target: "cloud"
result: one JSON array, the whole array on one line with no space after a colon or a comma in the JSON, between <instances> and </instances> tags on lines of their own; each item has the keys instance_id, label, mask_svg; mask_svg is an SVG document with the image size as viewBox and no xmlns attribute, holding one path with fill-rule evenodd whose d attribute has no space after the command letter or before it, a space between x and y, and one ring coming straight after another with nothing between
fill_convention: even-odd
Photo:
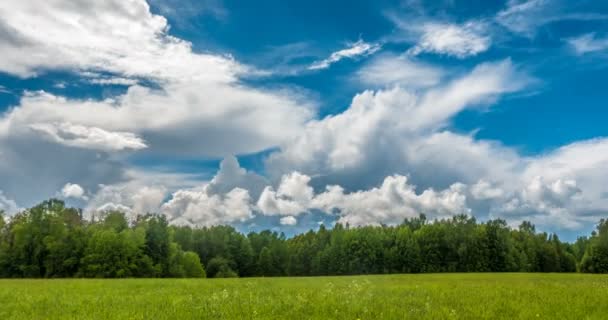
<instances>
[{"instance_id":1,"label":"cloud","mask_svg":"<svg viewBox=\"0 0 608 320\"><path fill-rule=\"evenodd\" d=\"M414 60L404 56L398 56L387 54L376 58L356 72L358 78L361 83L372 87L393 86L397 85L401 87L417 89L431 87L439 84L443 76L443 70L439 68Z\"/></svg>"},{"instance_id":2,"label":"cloud","mask_svg":"<svg viewBox=\"0 0 608 320\"><path fill-rule=\"evenodd\" d=\"M608 50L608 37L599 37L594 33L588 33L590 34L585 34L578 37L572 38L566 40L567 42L572 48L577 55L582 55L596 52L600 52Z\"/></svg>"},{"instance_id":3,"label":"cloud","mask_svg":"<svg viewBox=\"0 0 608 320\"><path fill-rule=\"evenodd\" d=\"M144 141L133 133L125 132L111 132L95 127L87 127L64 122L65 123L39 123L30 125L31 129L44 135L53 141L69 146L97 150L107 151L136 150L143 149L147 147Z\"/></svg>"},{"instance_id":4,"label":"cloud","mask_svg":"<svg viewBox=\"0 0 608 320\"><path fill-rule=\"evenodd\" d=\"M194 52L191 43L170 35L167 19L152 13L145 0L73 1L63 0L44 2L26 0L0 2L0 71L24 78L42 76L51 71L68 71L81 76L84 82L102 85L117 84L127 86L127 91L101 99L83 99L67 97L42 91L26 92L17 103L0 116L0 182L0 186L9 196L26 205L32 205L46 195L54 194L67 181L79 181L84 188L94 193L99 184L112 185L124 183L133 167L126 159L127 153L163 157L190 157L219 158L227 155L253 153L273 148L298 133L305 123L315 116L316 105L296 90L256 88L243 83L242 78L258 75L258 71L222 54ZM20 180L19 184L7 182Z\"/></svg>"},{"instance_id":5,"label":"cloud","mask_svg":"<svg viewBox=\"0 0 608 320\"><path fill-rule=\"evenodd\" d=\"M235 188L239 188L247 190L253 198L257 199L262 192L263 189L269 184L268 180L264 177L240 167L238 160L233 156L227 156L221 161L219 170L213 178L205 188L208 193L213 194L223 194L229 192Z\"/></svg>"},{"instance_id":6,"label":"cloud","mask_svg":"<svg viewBox=\"0 0 608 320\"><path fill-rule=\"evenodd\" d=\"M93 78L88 81L92 84L105 85L115 85L130 86L137 85L138 81L134 79L125 78L119 77L114 77L110 78Z\"/></svg>"},{"instance_id":7,"label":"cloud","mask_svg":"<svg viewBox=\"0 0 608 320\"><path fill-rule=\"evenodd\" d=\"M166 196L167 192L166 188L162 185L154 186L148 186L136 180L132 180L128 182L111 185L101 185L99 189L88 203L85 211L90 215L95 215L99 212L111 210L118 210L129 214L133 219L135 215L160 212L160 208Z\"/></svg>"},{"instance_id":8,"label":"cloud","mask_svg":"<svg viewBox=\"0 0 608 320\"><path fill-rule=\"evenodd\" d=\"M285 216L287 217L282 217L280 220L280 224L282 225L293 226L297 224L297 220L295 217L291 216Z\"/></svg>"},{"instance_id":9,"label":"cloud","mask_svg":"<svg viewBox=\"0 0 608 320\"><path fill-rule=\"evenodd\" d=\"M189 176L145 171L141 172L130 172L127 181L111 185L102 185L88 203L86 211L88 215L96 215L100 212L108 210L117 210L125 212L132 218L139 214L154 213L160 213L166 215L172 224L196 226L207 226L240 222L248 220L254 217L253 208L253 200L250 195L250 191L242 188L249 188L254 192L259 192L268 184L263 178L240 167L235 157L230 156L225 158L220 165L220 169L212 179L207 182L192 180Z\"/></svg>"},{"instance_id":10,"label":"cloud","mask_svg":"<svg viewBox=\"0 0 608 320\"><path fill-rule=\"evenodd\" d=\"M283 144L280 151L272 154L267 160L267 171L275 177L294 170L313 176L341 172L345 175L359 173L355 175L362 181L373 171L384 176L399 172L406 174L435 157L438 153L446 156L450 154L441 152L442 148L459 153L457 148L466 148L472 144L471 152L481 152L474 149L479 148L484 144L467 143L468 138L464 137L457 141L447 134L434 134L433 132L445 127L449 119L463 110L494 102L502 95L523 89L529 82L528 77L518 71L508 59L500 62L482 64L474 68L471 72L449 82L420 92L412 92L399 87L375 91L366 91L355 96L349 108L342 113L308 123L305 130L295 139ZM444 167L444 158L435 160L438 168Z\"/></svg>"},{"instance_id":11,"label":"cloud","mask_svg":"<svg viewBox=\"0 0 608 320\"><path fill-rule=\"evenodd\" d=\"M149 0L150 4L155 7L165 16L172 18L177 24L184 24L187 28L189 25L188 20L196 17L205 16L211 16L221 20L226 19L229 13L223 4L223 0Z\"/></svg>"},{"instance_id":12,"label":"cloud","mask_svg":"<svg viewBox=\"0 0 608 320\"><path fill-rule=\"evenodd\" d=\"M353 59L362 56L367 56L371 55L375 53L381 49L381 45L376 43L367 43L362 40L358 40L357 42L350 44L348 48L344 49L334 52L326 59L315 62L307 68L310 70L318 70L325 69L329 68L331 64L341 61L343 59L348 58Z\"/></svg>"},{"instance_id":13,"label":"cloud","mask_svg":"<svg viewBox=\"0 0 608 320\"><path fill-rule=\"evenodd\" d=\"M79 185L78 184L66 183L62 189L61 190L61 195L65 198L83 199L86 200L87 198L85 195L85 190Z\"/></svg>"},{"instance_id":14,"label":"cloud","mask_svg":"<svg viewBox=\"0 0 608 320\"><path fill-rule=\"evenodd\" d=\"M312 189L309 185L310 177L294 172L283 177L276 193L270 191L262 196L258 202L258 206L264 214L272 214L284 215L285 220L314 209L334 214L339 217L338 221L356 226L385 223L390 224L400 223L405 218L412 218L423 212L433 218L469 212L465 205L465 195L460 193L460 185L453 185L447 190L437 192L431 189L426 190L420 194L415 194L415 187L408 184L407 177L398 175L386 177L380 187L362 191L346 193L342 187L337 185L327 186L325 192L314 195Z\"/></svg>"},{"instance_id":15,"label":"cloud","mask_svg":"<svg viewBox=\"0 0 608 320\"><path fill-rule=\"evenodd\" d=\"M12 215L20 211L21 210L14 200L9 199L5 196L1 190L0 191L0 212L4 212L5 214Z\"/></svg>"},{"instance_id":16,"label":"cloud","mask_svg":"<svg viewBox=\"0 0 608 320\"><path fill-rule=\"evenodd\" d=\"M314 116L314 105L295 92L287 90L274 91L252 88L240 83L240 78L258 72L228 56L192 52L191 43L168 35L169 27L165 18L151 13L148 4L142 0L94 2L87 4L65 0L41 3L31 0L0 3L0 17L5 25L19 41L0 41L0 70L23 77L32 77L50 70L71 70L82 74L87 80L102 84L121 84L130 86L125 94L99 101L71 99L42 92L27 93L18 105L0 120L0 127L52 126L56 123L67 123L112 132L130 132L145 140L150 152L187 153L214 157L256 152L275 146L285 138L294 135L304 123ZM144 79L157 83L161 88L154 89L135 84L134 79ZM44 37L38 30L45 30ZM33 21L25 25L21 21Z\"/></svg>"},{"instance_id":17,"label":"cloud","mask_svg":"<svg viewBox=\"0 0 608 320\"><path fill-rule=\"evenodd\" d=\"M129 76L144 77L177 81L190 81L194 80L220 82L227 82L235 80L235 74L246 70L231 59L208 54L193 54L190 43L167 34L169 27L165 18L151 13L148 4L143 0L130 0L126 1L112 0L101 3L94 1L72 1L64 0L40 3L34 0L11 1L0 3L1 24L3 39L0 43L1 55L0 70L24 77L31 77L43 71L57 69L103 71ZM45 30L44 34L39 30Z\"/></svg>"},{"instance_id":18,"label":"cloud","mask_svg":"<svg viewBox=\"0 0 608 320\"><path fill-rule=\"evenodd\" d=\"M376 225L381 223L392 224L401 223L403 219L415 217L422 213L428 214L430 218L440 218L444 216L451 216L455 214L466 213L470 211L466 206L466 197L460 191L460 185L456 184L445 190L437 192L432 189L426 189L420 194L415 194L415 187L409 184L406 176L395 175L386 177L379 188L373 188L369 190L346 193L340 186L328 186L326 191L315 198L314 205L328 212L338 212L340 217L338 221L344 223L357 226L362 225Z\"/></svg>"},{"instance_id":19,"label":"cloud","mask_svg":"<svg viewBox=\"0 0 608 320\"><path fill-rule=\"evenodd\" d=\"M543 11L547 12L551 9L549 5L550 1L544 0L538 0L520 1L510 0L508 3L506 8L497 13L495 20L500 24L511 31L516 33L520 33L529 36L533 35L538 27L546 22L546 16L543 17Z\"/></svg>"},{"instance_id":20,"label":"cloud","mask_svg":"<svg viewBox=\"0 0 608 320\"><path fill-rule=\"evenodd\" d=\"M282 177L277 192L270 186L266 187L260 196L257 205L263 214L268 215L287 215L294 216L307 211L310 203L313 197L313 189L308 184L311 178L298 172L293 172Z\"/></svg>"},{"instance_id":21,"label":"cloud","mask_svg":"<svg viewBox=\"0 0 608 320\"><path fill-rule=\"evenodd\" d=\"M488 50L491 45L491 38L487 33L487 28L483 22L471 21L460 25L456 24L432 22L426 22L420 27L409 27L412 31L420 34L419 38L415 46L408 50L407 53L414 56L423 53L433 53L442 55L453 56L462 59L470 56L474 56Z\"/></svg>"},{"instance_id":22,"label":"cloud","mask_svg":"<svg viewBox=\"0 0 608 320\"><path fill-rule=\"evenodd\" d=\"M606 142L602 139L576 143L537 157L526 157L497 142L477 139L473 136L449 131L450 120L463 110L490 105L507 94L529 89L535 82L508 60L480 64L467 73L430 87L413 91L398 87L374 91L366 91L355 96L349 108L342 113L309 123L299 137L282 145L280 150L270 155L265 168L278 183L278 190L268 186L256 204L265 215L297 216L312 210L341 213L340 219L353 224L396 223L405 217L422 212L432 212L435 217L451 214L469 212L481 218L502 217L511 222L526 219L552 230L565 228L575 229L594 223L608 205L602 182L608 169ZM399 199L407 199L407 207L387 200L389 187L398 190ZM291 191L278 191L284 185L296 185L288 190L326 190L314 193L308 191L296 199Z\"/></svg>"},{"instance_id":23,"label":"cloud","mask_svg":"<svg viewBox=\"0 0 608 320\"><path fill-rule=\"evenodd\" d=\"M274 93L259 91L242 87L227 87L192 83L167 85L163 91L137 86L130 87L124 95L104 100L85 100L71 99L42 92L31 92L22 97L19 105L0 118L0 135L16 134L26 128L42 129L60 142L88 145L104 143L100 140L92 143L86 135L95 134L98 138L123 141L118 147L134 149L142 149L145 143L149 152L161 154L200 155L210 157L216 157L228 154L253 153L272 147L297 133L299 128L313 115L313 107L300 105L291 98L288 92ZM60 130L78 131L78 135L85 135L84 142L78 142L59 136ZM257 125L264 122L265 126Z\"/></svg>"},{"instance_id":24,"label":"cloud","mask_svg":"<svg viewBox=\"0 0 608 320\"><path fill-rule=\"evenodd\" d=\"M587 11L572 10L572 6L564 6L563 3L572 4L568 2L545 0L510 0L507 4L506 8L497 13L494 19L497 23L515 34L519 34L530 38L534 37L541 26L554 22L567 20L578 21L584 21L603 20L608 19L608 15L594 13L592 7Z\"/></svg>"},{"instance_id":25,"label":"cloud","mask_svg":"<svg viewBox=\"0 0 608 320\"><path fill-rule=\"evenodd\" d=\"M144 0L74 1L21 1L0 2L0 71L24 78L40 76L52 71L75 73L88 85L123 85L126 90L103 99L72 98L46 92L26 92L18 103L0 116L0 208L13 212L18 210L16 203L28 205L62 189L65 197L86 197L86 212L93 214L113 208L133 213L159 212L168 216L172 224L203 225L246 223L258 217L300 227L321 211L351 225L394 224L423 212L434 218L469 212L481 218L504 217L511 222L527 219L552 228L580 228L599 219L608 207L605 183L608 170L608 144L605 138L579 142L531 158L497 142L478 139L474 133L454 133L450 125L455 116L466 110L484 109L514 93L530 90L536 82L510 60L481 63L466 72L445 69L421 62L419 55L429 53L465 59L489 50L497 24L515 33L532 36L539 26L560 19L602 19L600 15L569 13L546 7L547 1L513 1L493 19L463 22L421 21L399 24L412 47L406 55L378 55L354 74L359 82L374 89L358 93L344 112L316 119L316 103L296 89L254 87L246 79L267 74L225 55L192 49L192 43L172 36L166 18L153 14ZM224 158L215 177L205 182L199 176L139 169L130 160L134 157ZM324 69L341 60L368 56L380 51L380 44L360 40L305 68ZM233 155L249 154L272 149L263 170L269 177L243 169ZM604 38L591 34L568 40L579 54L601 50Z\"/></svg>"},{"instance_id":26,"label":"cloud","mask_svg":"<svg viewBox=\"0 0 608 320\"><path fill-rule=\"evenodd\" d=\"M204 190L180 190L174 193L171 199L162 206L161 211L169 217L171 221L176 220L181 221L185 220L195 225L202 226L208 226L221 224L225 224L248 220L253 218L250 204L251 200L248 191L240 188L236 188L223 195L210 195Z\"/></svg>"}]
</instances>

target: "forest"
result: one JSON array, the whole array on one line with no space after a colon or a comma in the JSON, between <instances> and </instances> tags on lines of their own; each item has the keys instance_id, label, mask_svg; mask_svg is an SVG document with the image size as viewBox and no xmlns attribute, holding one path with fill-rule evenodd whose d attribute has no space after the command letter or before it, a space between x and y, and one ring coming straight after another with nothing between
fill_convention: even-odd
<instances>
[{"instance_id":1,"label":"forest","mask_svg":"<svg viewBox=\"0 0 608 320\"><path fill-rule=\"evenodd\" d=\"M95 219L84 219L81 209L67 207L63 201L52 199L10 217L0 213L0 278L59 278L78 277L89 278L158 277L256 277L458 272L569 272L608 273L608 220L602 219L590 236L581 236L573 243L561 242L557 235L537 232L533 224L524 221L518 228L510 228L505 221L500 219L478 222L473 216L457 215L449 219L429 221L422 213L418 218L408 219L395 226L350 227L346 225L337 224L331 229L324 227L288 238L282 233L266 231L243 234L230 226L219 226L195 228L170 225L164 216L152 214L140 215L132 221L123 212L109 211Z\"/></svg>"}]
</instances>

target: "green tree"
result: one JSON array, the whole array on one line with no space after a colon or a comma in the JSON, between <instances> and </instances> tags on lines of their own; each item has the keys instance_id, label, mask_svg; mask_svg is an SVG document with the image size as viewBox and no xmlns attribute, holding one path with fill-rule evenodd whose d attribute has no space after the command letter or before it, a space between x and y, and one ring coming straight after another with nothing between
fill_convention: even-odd
<instances>
[{"instance_id":1,"label":"green tree","mask_svg":"<svg viewBox=\"0 0 608 320\"><path fill-rule=\"evenodd\" d=\"M602 219L597 227L597 233L594 234L590 240L586 248L586 251L581 262L581 271L591 273L608 273L608 220Z\"/></svg>"},{"instance_id":2,"label":"green tree","mask_svg":"<svg viewBox=\"0 0 608 320\"><path fill-rule=\"evenodd\" d=\"M258 270L258 275L265 276L270 276L274 274L275 273L273 265L273 259L271 251L267 247L263 247L261 251L260 252L257 264Z\"/></svg>"},{"instance_id":3,"label":"green tree","mask_svg":"<svg viewBox=\"0 0 608 320\"><path fill-rule=\"evenodd\" d=\"M192 278L203 278L207 276L204 269L200 262L198 255L195 252L187 251L183 253L182 259L182 263L185 274L185 277Z\"/></svg>"},{"instance_id":4,"label":"green tree","mask_svg":"<svg viewBox=\"0 0 608 320\"><path fill-rule=\"evenodd\" d=\"M207 275L211 278L227 278L238 277L237 273L236 273L231 266L231 262L227 259L218 256L210 260L206 267Z\"/></svg>"}]
</instances>

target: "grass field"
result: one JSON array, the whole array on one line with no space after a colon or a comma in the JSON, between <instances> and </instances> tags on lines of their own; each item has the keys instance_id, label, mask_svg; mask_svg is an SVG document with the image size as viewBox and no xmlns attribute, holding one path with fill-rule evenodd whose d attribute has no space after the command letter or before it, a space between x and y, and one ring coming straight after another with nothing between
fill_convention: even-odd
<instances>
[{"instance_id":1,"label":"grass field","mask_svg":"<svg viewBox=\"0 0 608 320\"><path fill-rule=\"evenodd\" d=\"M608 319L608 276L572 274L424 274L414 275L291 278L213 279L189 280L155 279L97 280L0 280L0 319Z\"/></svg>"}]
</instances>

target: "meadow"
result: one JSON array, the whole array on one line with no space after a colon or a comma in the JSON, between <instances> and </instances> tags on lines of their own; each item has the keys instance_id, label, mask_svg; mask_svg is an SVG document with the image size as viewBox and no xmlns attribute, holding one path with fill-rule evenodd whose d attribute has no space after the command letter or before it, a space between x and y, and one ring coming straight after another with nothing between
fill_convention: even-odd
<instances>
[{"instance_id":1,"label":"meadow","mask_svg":"<svg viewBox=\"0 0 608 320\"><path fill-rule=\"evenodd\" d=\"M114 279L0 280L0 319L606 319L608 312L608 276L581 274L525 274L472 273L468 274L430 274L326 277L199 279Z\"/></svg>"}]
</instances>

